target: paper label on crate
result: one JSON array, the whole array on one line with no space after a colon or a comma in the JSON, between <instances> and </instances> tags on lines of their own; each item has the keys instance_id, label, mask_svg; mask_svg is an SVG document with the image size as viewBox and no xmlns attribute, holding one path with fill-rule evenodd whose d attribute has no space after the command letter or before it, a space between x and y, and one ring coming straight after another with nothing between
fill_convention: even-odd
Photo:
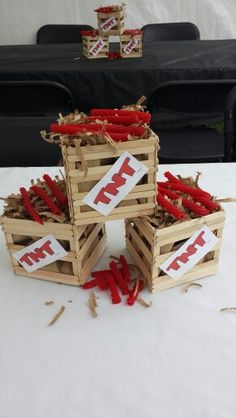
<instances>
[{"instance_id":1,"label":"paper label on crate","mask_svg":"<svg viewBox=\"0 0 236 418\"><path fill-rule=\"evenodd\" d=\"M105 33L115 26L117 26L117 20L113 17L111 17L108 19L100 25L100 29Z\"/></svg>"},{"instance_id":2,"label":"paper label on crate","mask_svg":"<svg viewBox=\"0 0 236 418\"><path fill-rule=\"evenodd\" d=\"M136 38L132 38L128 43L123 49L123 52L127 54L131 54L130 53L138 44L138 40Z\"/></svg>"},{"instance_id":3,"label":"paper label on crate","mask_svg":"<svg viewBox=\"0 0 236 418\"><path fill-rule=\"evenodd\" d=\"M92 55L96 56L102 49L105 45L105 43L102 38L99 38L95 44L91 47L89 51Z\"/></svg>"},{"instance_id":4,"label":"paper label on crate","mask_svg":"<svg viewBox=\"0 0 236 418\"><path fill-rule=\"evenodd\" d=\"M119 157L119 158L112 167L105 175L90 191L82 201L105 216L110 214L110 213L133 188L144 175L148 172L148 167L146 166L126 151Z\"/></svg>"},{"instance_id":5,"label":"paper label on crate","mask_svg":"<svg viewBox=\"0 0 236 418\"><path fill-rule=\"evenodd\" d=\"M178 250L160 265L160 267L170 278L175 279L179 278L193 267L210 251L214 248L219 240L211 231L206 225L199 230L190 237Z\"/></svg>"},{"instance_id":6,"label":"paper label on crate","mask_svg":"<svg viewBox=\"0 0 236 418\"><path fill-rule=\"evenodd\" d=\"M27 272L32 272L38 269L64 257L68 255L68 254L57 240L53 236L51 233L30 245L12 254L20 264L24 267Z\"/></svg>"}]
</instances>

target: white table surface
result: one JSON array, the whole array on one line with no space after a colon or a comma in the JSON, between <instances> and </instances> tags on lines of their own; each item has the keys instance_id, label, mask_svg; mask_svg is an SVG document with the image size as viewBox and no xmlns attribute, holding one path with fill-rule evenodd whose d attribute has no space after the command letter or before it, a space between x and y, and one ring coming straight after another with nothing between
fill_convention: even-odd
<instances>
[{"instance_id":1,"label":"white table surface","mask_svg":"<svg viewBox=\"0 0 236 418\"><path fill-rule=\"evenodd\" d=\"M88 293L80 288L46 282L40 280L17 277L11 272L10 263L2 232L0 237L0 418L153 418L234 418L236 413L236 313L218 312L221 307L236 306L236 203L228 203L224 205L226 212L226 223L218 275L200 280L203 288L193 288L186 294L181 286L153 295L146 291L143 296L147 301L152 300L152 308L146 309L137 303L133 308L124 304L112 305L108 293L96 291L99 306L97 318L92 318L87 306ZM218 197L236 197L236 164L204 164L196 165L162 166L160 174L168 167L175 174L192 175L199 171L203 173L200 185ZM4 196L18 190L20 186L29 186L29 181L47 172L52 175L58 173L58 168L1 168L0 173L0 195ZM124 227L121 221L107 223L108 248L98 267L107 266L109 254L126 254L124 243ZM67 308L62 316L51 328L46 325L62 304ZM54 300L54 305L44 306L46 300Z\"/></svg>"}]
</instances>

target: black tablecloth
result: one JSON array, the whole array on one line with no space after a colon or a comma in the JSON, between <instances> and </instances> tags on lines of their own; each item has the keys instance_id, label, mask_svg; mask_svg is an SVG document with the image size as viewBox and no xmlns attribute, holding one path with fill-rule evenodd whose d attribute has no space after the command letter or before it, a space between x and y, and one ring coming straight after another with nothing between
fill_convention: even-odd
<instances>
[{"instance_id":1,"label":"black tablecloth","mask_svg":"<svg viewBox=\"0 0 236 418\"><path fill-rule=\"evenodd\" d=\"M0 80L52 80L62 83L71 90L75 98L75 105L82 110L92 107L113 107L135 102L142 95L149 96L155 86L162 82L171 80L190 79L236 78L236 40L217 40L215 41L185 41L145 43L144 48L144 54L142 58L113 60L105 59L98 59L88 60L82 56L82 48L81 44L45 45L32 45L0 46Z\"/></svg>"}]
</instances>

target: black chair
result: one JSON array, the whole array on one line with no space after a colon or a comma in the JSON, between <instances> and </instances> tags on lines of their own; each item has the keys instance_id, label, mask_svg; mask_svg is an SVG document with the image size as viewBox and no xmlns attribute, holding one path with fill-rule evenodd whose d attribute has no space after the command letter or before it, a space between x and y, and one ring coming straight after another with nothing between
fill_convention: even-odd
<instances>
[{"instance_id":1,"label":"black chair","mask_svg":"<svg viewBox=\"0 0 236 418\"><path fill-rule=\"evenodd\" d=\"M236 87L234 87L230 92L227 98L226 104L225 117L224 123L225 125L225 135L227 139L226 145L227 147L227 153L232 156L231 160L236 162Z\"/></svg>"},{"instance_id":2,"label":"black chair","mask_svg":"<svg viewBox=\"0 0 236 418\"><path fill-rule=\"evenodd\" d=\"M148 108L153 116L151 127L160 137L160 144L161 148L159 152L160 163L185 163L200 162L231 161L232 157L227 136L224 132L224 114L226 107L227 97L232 89L236 84L236 80L197 80L193 81L175 81L162 83L154 90L149 99L148 104Z\"/></svg>"},{"instance_id":3,"label":"black chair","mask_svg":"<svg viewBox=\"0 0 236 418\"><path fill-rule=\"evenodd\" d=\"M40 130L49 130L50 124L57 121L59 113L66 114L74 110L73 99L69 90L64 86L58 83L49 81L8 81L4 82L0 82L0 136L1 144L0 167L23 166L52 166L57 165L61 157L60 147L46 142L40 137Z\"/></svg>"},{"instance_id":4,"label":"black chair","mask_svg":"<svg viewBox=\"0 0 236 418\"><path fill-rule=\"evenodd\" d=\"M94 28L89 25L69 24L49 24L41 27L38 31L36 37L36 44L53 44L62 43L60 44L69 43L82 43L82 37L80 32L83 30L94 30Z\"/></svg>"},{"instance_id":5,"label":"black chair","mask_svg":"<svg viewBox=\"0 0 236 418\"><path fill-rule=\"evenodd\" d=\"M150 24L143 26L142 31L143 29L143 42L162 41L166 41L189 40L200 40L200 32L197 26L190 22L178 22L176 23L166 23Z\"/></svg>"}]
</instances>

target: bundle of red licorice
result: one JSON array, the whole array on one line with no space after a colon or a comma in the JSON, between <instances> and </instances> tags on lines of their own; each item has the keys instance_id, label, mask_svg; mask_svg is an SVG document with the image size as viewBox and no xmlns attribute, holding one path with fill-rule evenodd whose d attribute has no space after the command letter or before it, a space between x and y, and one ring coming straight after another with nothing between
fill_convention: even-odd
<instances>
[{"instance_id":1,"label":"bundle of red licorice","mask_svg":"<svg viewBox=\"0 0 236 418\"><path fill-rule=\"evenodd\" d=\"M148 125L152 119L150 113L138 110L101 109L92 109L89 116L84 115L82 123L79 121L71 123L55 124L50 124L50 129L53 134L75 135L78 133L93 133L108 134L111 139L116 142L121 142L128 141L133 136L139 138L143 138L147 132ZM67 120L66 116L64 120Z\"/></svg>"},{"instance_id":2,"label":"bundle of red licorice","mask_svg":"<svg viewBox=\"0 0 236 418\"><path fill-rule=\"evenodd\" d=\"M92 279L84 284L83 287L85 289L89 289L93 288L97 286L101 291L109 290L111 298L113 304L119 304L121 301L121 297L120 293L125 296L127 296L126 303L130 306L134 304L143 288L143 281L139 278L136 279L133 284L131 280L131 275L129 265L123 255L121 255L117 263L114 260L110 262L110 269L97 271L91 273Z\"/></svg>"},{"instance_id":3,"label":"bundle of red licorice","mask_svg":"<svg viewBox=\"0 0 236 418\"><path fill-rule=\"evenodd\" d=\"M95 12L100 13L102 13L107 14L116 12L121 11L123 7L118 5L116 6L111 5L113 6L108 6L100 7L97 9L95 9Z\"/></svg>"},{"instance_id":4,"label":"bundle of red licorice","mask_svg":"<svg viewBox=\"0 0 236 418\"><path fill-rule=\"evenodd\" d=\"M220 206L209 193L197 187L193 187L168 172L163 173L168 180L164 182L157 182L158 189L157 198L157 202L160 206L164 210L173 217L178 220L183 220L190 216L195 217L202 217L219 210ZM176 204L176 203L178 203L178 208Z\"/></svg>"},{"instance_id":5,"label":"bundle of red licorice","mask_svg":"<svg viewBox=\"0 0 236 418\"><path fill-rule=\"evenodd\" d=\"M98 30L84 30L80 31L80 34L83 36L89 36L94 37L98 36Z\"/></svg>"},{"instance_id":6,"label":"bundle of red licorice","mask_svg":"<svg viewBox=\"0 0 236 418\"><path fill-rule=\"evenodd\" d=\"M28 218L37 222L43 225L45 220L46 221L63 223L69 221L68 206L68 200L65 194L66 189L64 180L54 181L47 173L43 177L44 181L39 181L31 186L29 190L23 187L20 188L20 194L8 196L5 200L6 204L4 208L4 213L7 217L12 218L26 219Z\"/></svg>"}]
</instances>

